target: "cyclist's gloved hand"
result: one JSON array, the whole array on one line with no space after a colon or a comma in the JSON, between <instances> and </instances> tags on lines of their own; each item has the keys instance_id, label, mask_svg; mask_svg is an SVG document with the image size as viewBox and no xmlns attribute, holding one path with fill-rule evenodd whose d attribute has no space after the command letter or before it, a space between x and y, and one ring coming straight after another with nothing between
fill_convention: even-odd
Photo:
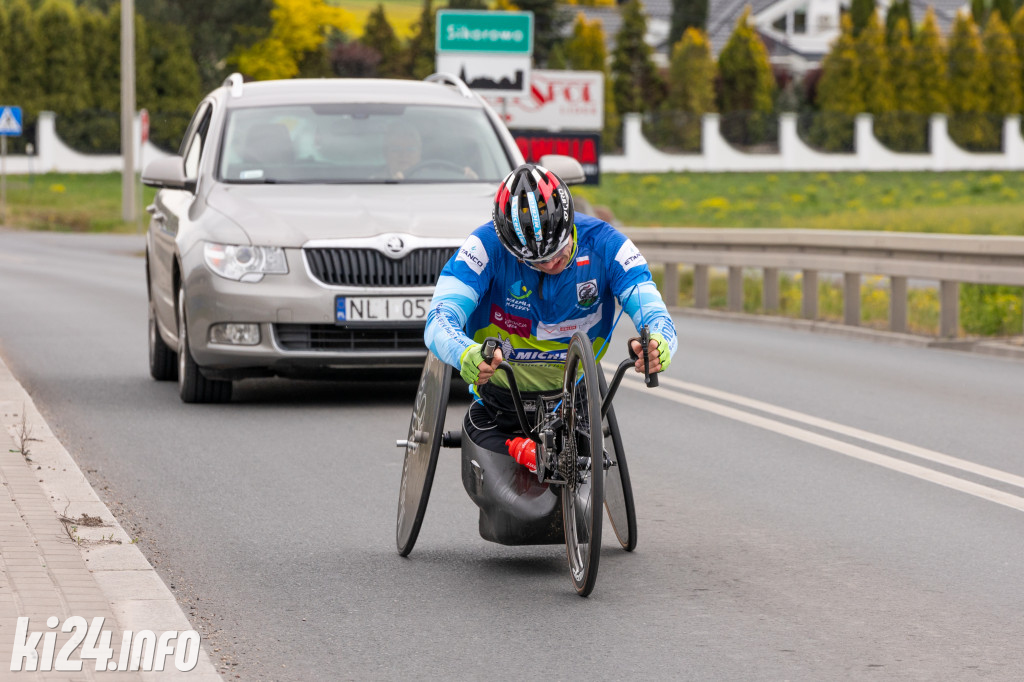
<instances>
[{"instance_id":1,"label":"cyclist's gloved hand","mask_svg":"<svg viewBox=\"0 0 1024 682\"><path fill-rule=\"evenodd\" d=\"M489 366L484 360L482 354L482 344L475 344L468 347L463 353L460 360L460 375L469 384L482 385L487 383L502 360L502 355L500 347L496 349L492 362Z\"/></svg>"},{"instance_id":2,"label":"cyclist's gloved hand","mask_svg":"<svg viewBox=\"0 0 1024 682\"><path fill-rule=\"evenodd\" d=\"M664 371L670 365L671 357L669 346L663 335L657 332L655 332L650 335L649 347L647 351L649 366L652 373ZM634 338L631 342L633 347L633 351L637 356L635 364L635 370L639 373L643 373L644 369L644 363L642 355L640 355L640 344L638 339Z\"/></svg>"}]
</instances>

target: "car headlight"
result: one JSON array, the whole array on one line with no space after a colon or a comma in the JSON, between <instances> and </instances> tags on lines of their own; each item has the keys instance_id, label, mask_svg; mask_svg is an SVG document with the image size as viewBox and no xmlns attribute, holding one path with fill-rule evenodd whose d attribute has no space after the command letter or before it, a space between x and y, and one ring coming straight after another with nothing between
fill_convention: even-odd
<instances>
[{"instance_id":1,"label":"car headlight","mask_svg":"<svg viewBox=\"0 0 1024 682\"><path fill-rule=\"evenodd\" d=\"M207 266L215 273L225 278L245 282L259 282L265 274L287 274L288 270L284 250L279 247L236 245L229 245L207 242L204 245L204 255Z\"/></svg>"}]
</instances>

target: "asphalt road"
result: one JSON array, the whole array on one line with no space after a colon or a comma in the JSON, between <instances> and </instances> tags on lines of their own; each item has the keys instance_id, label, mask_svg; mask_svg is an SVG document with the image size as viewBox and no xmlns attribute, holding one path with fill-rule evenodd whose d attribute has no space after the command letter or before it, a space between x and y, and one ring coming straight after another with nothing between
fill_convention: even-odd
<instances>
[{"instance_id":1,"label":"asphalt road","mask_svg":"<svg viewBox=\"0 0 1024 682\"><path fill-rule=\"evenodd\" d=\"M394 552L394 525L401 456L393 441L405 435L414 383L241 382L228 406L188 406L179 402L174 385L150 381L146 363L146 309L141 237L0 233L0 351L90 479L180 598L227 678L297 680L374 679L690 679L694 680L953 679L1020 680L1024 675L1024 426L1024 363L951 351L901 347L733 322L678 318L681 351L658 390L626 384L615 401L630 457L639 518L639 547L627 555L606 535L597 588L588 600L571 590L563 550L557 546L505 548L478 538L475 508L461 488L457 455L444 451L419 543L407 560ZM456 426L465 406L452 404L448 423Z\"/></svg>"}]
</instances>

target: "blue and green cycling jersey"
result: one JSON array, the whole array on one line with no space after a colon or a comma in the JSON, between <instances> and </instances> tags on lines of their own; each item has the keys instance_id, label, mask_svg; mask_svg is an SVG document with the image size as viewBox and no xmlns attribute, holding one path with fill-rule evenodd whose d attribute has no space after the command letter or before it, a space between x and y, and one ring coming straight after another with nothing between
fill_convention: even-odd
<instances>
[{"instance_id":1,"label":"blue and green cycling jersey","mask_svg":"<svg viewBox=\"0 0 1024 682\"><path fill-rule=\"evenodd\" d=\"M647 262L631 240L603 220L576 213L576 247L568 267L557 275L546 275L517 260L499 241L492 221L476 229L444 267L436 286L425 329L425 343L440 359L458 369L464 349L491 336L500 338L503 357L515 368L518 385L523 391L545 391L560 388L568 343L575 332L585 332L597 354L612 330L616 299L637 328L644 322L652 333L661 333L673 354L677 346L675 326L652 279ZM496 385L508 387L503 372L492 378Z\"/></svg>"}]
</instances>

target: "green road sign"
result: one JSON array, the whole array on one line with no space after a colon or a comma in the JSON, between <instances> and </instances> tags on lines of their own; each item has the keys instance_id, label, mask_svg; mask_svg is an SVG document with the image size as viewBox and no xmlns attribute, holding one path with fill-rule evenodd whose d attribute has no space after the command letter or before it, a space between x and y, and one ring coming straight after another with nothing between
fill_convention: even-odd
<instances>
[{"instance_id":1,"label":"green road sign","mask_svg":"<svg viewBox=\"0 0 1024 682\"><path fill-rule=\"evenodd\" d=\"M532 55L533 46L533 12L463 11L439 10L437 14L436 49L438 53L463 52L477 52Z\"/></svg>"}]
</instances>

